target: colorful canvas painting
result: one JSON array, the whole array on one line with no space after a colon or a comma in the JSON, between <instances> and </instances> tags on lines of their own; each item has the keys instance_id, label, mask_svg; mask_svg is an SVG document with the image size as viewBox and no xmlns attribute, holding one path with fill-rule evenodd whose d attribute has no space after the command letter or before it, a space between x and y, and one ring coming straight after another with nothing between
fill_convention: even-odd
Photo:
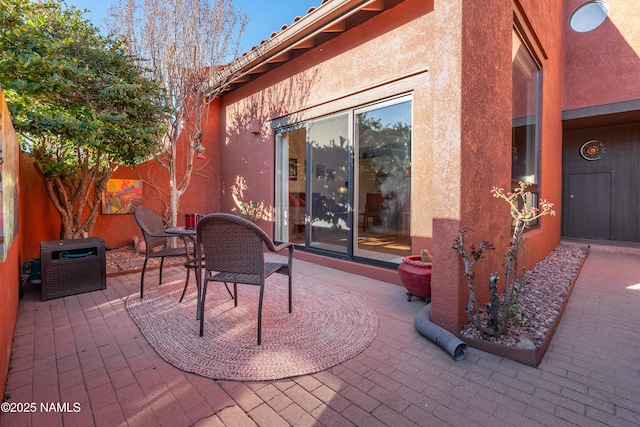
<instances>
[{"instance_id":1,"label":"colorful canvas painting","mask_svg":"<svg viewBox=\"0 0 640 427\"><path fill-rule=\"evenodd\" d=\"M142 204L142 180L120 179L109 179L106 188L102 195L102 214L126 214L133 213L134 209Z\"/></svg>"}]
</instances>

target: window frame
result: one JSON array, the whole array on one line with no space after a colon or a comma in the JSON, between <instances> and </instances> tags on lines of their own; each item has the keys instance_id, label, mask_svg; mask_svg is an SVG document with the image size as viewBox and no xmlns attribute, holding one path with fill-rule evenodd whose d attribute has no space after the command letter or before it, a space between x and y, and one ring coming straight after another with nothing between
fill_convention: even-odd
<instances>
[{"instance_id":1,"label":"window frame","mask_svg":"<svg viewBox=\"0 0 640 427\"><path fill-rule=\"evenodd\" d=\"M542 128L543 122L542 117L544 70L544 62L548 59L548 55L542 46L534 31L528 25L528 21L525 14L517 0L513 0L513 23L512 32L519 40L538 70L537 75L536 111L535 132L535 149L536 153L535 166L535 182L530 185L529 190L531 194L530 199L526 203L528 204L533 203L537 204L540 199L540 191L542 179L541 171L542 153ZM511 188L516 188L519 184L519 180L513 178L513 168L511 175ZM529 228L539 227L541 221L538 219L528 224ZM512 116L512 130L516 130L514 118ZM512 131L512 151L514 146L514 137ZM515 64L515 57L512 62Z\"/></svg>"}]
</instances>

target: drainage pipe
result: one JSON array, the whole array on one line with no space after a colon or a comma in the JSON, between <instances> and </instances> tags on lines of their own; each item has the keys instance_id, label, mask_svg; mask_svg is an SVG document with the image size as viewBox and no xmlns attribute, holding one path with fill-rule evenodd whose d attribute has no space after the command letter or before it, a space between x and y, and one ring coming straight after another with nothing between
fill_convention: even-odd
<instances>
[{"instance_id":1,"label":"drainage pipe","mask_svg":"<svg viewBox=\"0 0 640 427\"><path fill-rule=\"evenodd\" d=\"M467 346L467 344L445 329L435 324L430 321L431 304L427 304L416 317L414 321L415 328L423 335L440 346L452 356L457 361L464 359Z\"/></svg>"}]
</instances>

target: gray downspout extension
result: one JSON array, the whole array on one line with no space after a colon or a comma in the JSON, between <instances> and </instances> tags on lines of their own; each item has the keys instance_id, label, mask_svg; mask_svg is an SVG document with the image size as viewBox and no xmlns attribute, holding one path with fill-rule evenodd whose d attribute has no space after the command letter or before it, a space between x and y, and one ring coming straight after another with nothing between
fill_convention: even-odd
<instances>
[{"instance_id":1,"label":"gray downspout extension","mask_svg":"<svg viewBox=\"0 0 640 427\"><path fill-rule=\"evenodd\" d=\"M427 304L416 317L414 321L415 328L423 335L440 346L452 356L456 361L463 360L465 356L465 351L468 345L448 331L430 321L431 304Z\"/></svg>"}]
</instances>

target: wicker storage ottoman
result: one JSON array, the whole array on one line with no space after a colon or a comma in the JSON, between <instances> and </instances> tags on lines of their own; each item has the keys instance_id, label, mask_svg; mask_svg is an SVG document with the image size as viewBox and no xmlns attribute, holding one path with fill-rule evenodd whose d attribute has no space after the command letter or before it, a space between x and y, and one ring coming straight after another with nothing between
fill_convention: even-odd
<instances>
[{"instance_id":1,"label":"wicker storage ottoman","mask_svg":"<svg viewBox=\"0 0 640 427\"><path fill-rule=\"evenodd\" d=\"M97 290L106 289L106 269L105 244L103 239L98 237L92 238L41 242L41 283L42 301Z\"/></svg>"}]
</instances>

